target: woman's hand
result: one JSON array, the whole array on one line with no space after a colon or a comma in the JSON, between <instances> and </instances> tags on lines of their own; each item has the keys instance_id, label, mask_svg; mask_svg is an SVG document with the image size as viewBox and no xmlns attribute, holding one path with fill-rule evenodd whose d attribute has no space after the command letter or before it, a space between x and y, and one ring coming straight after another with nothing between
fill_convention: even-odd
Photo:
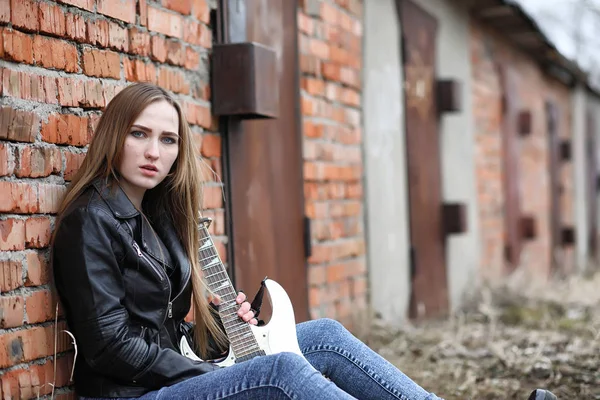
<instances>
[{"instance_id":1,"label":"woman's hand","mask_svg":"<svg viewBox=\"0 0 600 400\"><path fill-rule=\"evenodd\" d=\"M248 323L253 325L257 325L258 323L257 319L254 316L254 311L251 310L251 304L246 301L246 296L243 292L239 292L236 298L236 302L242 306L238 310L238 315L243 320ZM217 306L220 304L220 296L215 296L209 301Z\"/></svg>"},{"instance_id":2,"label":"woman's hand","mask_svg":"<svg viewBox=\"0 0 600 400\"><path fill-rule=\"evenodd\" d=\"M246 296L243 292L239 292L236 298L236 302L241 305L240 309L238 310L238 314L242 319L250 324L255 325L259 324L256 318L254 318L254 311L251 310L251 304L246 301Z\"/></svg>"}]
</instances>

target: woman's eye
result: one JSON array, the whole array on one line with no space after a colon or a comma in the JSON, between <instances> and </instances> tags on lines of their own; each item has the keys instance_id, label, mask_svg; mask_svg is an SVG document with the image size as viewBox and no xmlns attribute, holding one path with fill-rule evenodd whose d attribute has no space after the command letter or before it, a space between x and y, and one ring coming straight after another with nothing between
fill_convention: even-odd
<instances>
[{"instance_id":1,"label":"woman's eye","mask_svg":"<svg viewBox=\"0 0 600 400\"><path fill-rule=\"evenodd\" d=\"M163 143L168 144L176 144L177 142L174 138L170 137L163 137L162 139Z\"/></svg>"},{"instance_id":2,"label":"woman's eye","mask_svg":"<svg viewBox=\"0 0 600 400\"><path fill-rule=\"evenodd\" d=\"M145 136L145 133L140 131L133 131L132 130L131 135L137 138L141 138Z\"/></svg>"}]
</instances>

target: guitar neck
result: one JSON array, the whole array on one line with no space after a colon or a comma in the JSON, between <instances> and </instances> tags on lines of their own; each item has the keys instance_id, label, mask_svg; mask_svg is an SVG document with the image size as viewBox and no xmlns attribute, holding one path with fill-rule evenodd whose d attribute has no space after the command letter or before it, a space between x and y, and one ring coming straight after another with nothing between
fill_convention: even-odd
<instances>
[{"instance_id":1,"label":"guitar neck","mask_svg":"<svg viewBox=\"0 0 600 400\"><path fill-rule=\"evenodd\" d=\"M235 355L238 360L242 359L251 358L261 351L249 325L240 318L237 313L239 306L236 301L237 294L216 249L206 226L202 224L199 229L200 237L199 260L204 278L210 291L214 294L218 295L220 299L219 312L224 328L232 349Z\"/></svg>"}]
</instances>

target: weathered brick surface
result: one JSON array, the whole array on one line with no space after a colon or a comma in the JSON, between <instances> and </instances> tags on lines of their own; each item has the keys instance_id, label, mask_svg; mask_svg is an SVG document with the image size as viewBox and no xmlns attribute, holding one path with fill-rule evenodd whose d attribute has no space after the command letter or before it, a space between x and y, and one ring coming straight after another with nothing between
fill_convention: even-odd
<instances>
[{"instance_id":1,"label":"weathered brick surface","mask_svg":"<svg viewBox=\"0 0 600 400\"><path fill-rule=\"evenodd\" d=\"M518 138L521 214L535 217L537 236L533 240L525 241L521 255L521 266L542 276L548 276L550 269L550 226L549 157L547 125L544 104L546 100L554 100L559 108L561 138L572 138L570 96L568 88L543 74L532 58L511 46L502 38L476 21L471 22L471 51L476 151L476 170L482 251L481 256L481 274L484 279L492 279L503 276L507 270L504 254L504 200L501 125L501 88L496 63L507 62L516 70L518 81L518 97L522 109L530 110L532 114L532 134ZM560 181L564 188L560 201L563 223L568 224L573 218L573 201L574 189L570 178L572 163L561 163L561 176ZM567 272L573 266L572 248L566 247L561 250L564 257L562 264Z\"/></svg>"},{"instance_id":2,"label":"weathered brick surface","mask_svg":"<svg viewBox=\"0 0 600 400\"><path fill-rule=\"evenodd\" d=\"M0 163L0 338L0 399L34 398L50 394L54 383L58 389L69 385L73 356L70 336L59 332L66 327L60 311L58 328L54 325L56 302L50 291L51 275L48 260L48 246L57 211L69 181L80 167L102 110L119 91L133 81L151 81L173 91L183 105L200 149L207 162L220 173L221 145L217 121L211 114L207 63L200 60L207 59L212 45L212 33L209 24L210 2L203 0L170 1L118 0L0 0ZM212 229L220 253L226 261L226 245L222 185L213 174L205 174L207 187L203 204L215 219ZM63 388L57 399L74 398L73 393ZM57 358L53 357L55 334L57 339Z\"/></svg>"},{"instance_id":3,"label":"weathered brick surface","mask_svg":"<svg viewBox=\"0 0 600 400\"><path fill-rule=\"evenodd\" d=\"M362 1L311 1L301 1L298 16L301 80L301 111L303 116L305 197L306 213L312 221L311 238L314 250L309 261L309 304L311 317L331 317L352 325L352 316L366 306L367 292L364 225L362 221L364 208L362 178L363 171L360 103L361 95L361 83L360 79L362 31Z\"/></svg>"}]
</instances>

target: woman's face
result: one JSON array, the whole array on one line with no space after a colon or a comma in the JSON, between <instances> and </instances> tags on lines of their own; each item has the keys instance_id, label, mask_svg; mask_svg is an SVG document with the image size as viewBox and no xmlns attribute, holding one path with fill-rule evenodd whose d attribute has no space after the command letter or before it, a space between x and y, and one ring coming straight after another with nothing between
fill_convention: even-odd
<instances>
[{"instance_id":1,"label":"woman's face","mask_svg":"<svg viewBox=\"0 0 600 400\"><path fill-rule=\"evenodd\" d=\"M162 100L149 104L134 122L125 140L120 164L118 170L121 177L121 187L134 203L139 207L145 191L154 188L164 180L177 158L179 149L179 121L176 109L166 101Z\"/></svg>"}]
</instances>

